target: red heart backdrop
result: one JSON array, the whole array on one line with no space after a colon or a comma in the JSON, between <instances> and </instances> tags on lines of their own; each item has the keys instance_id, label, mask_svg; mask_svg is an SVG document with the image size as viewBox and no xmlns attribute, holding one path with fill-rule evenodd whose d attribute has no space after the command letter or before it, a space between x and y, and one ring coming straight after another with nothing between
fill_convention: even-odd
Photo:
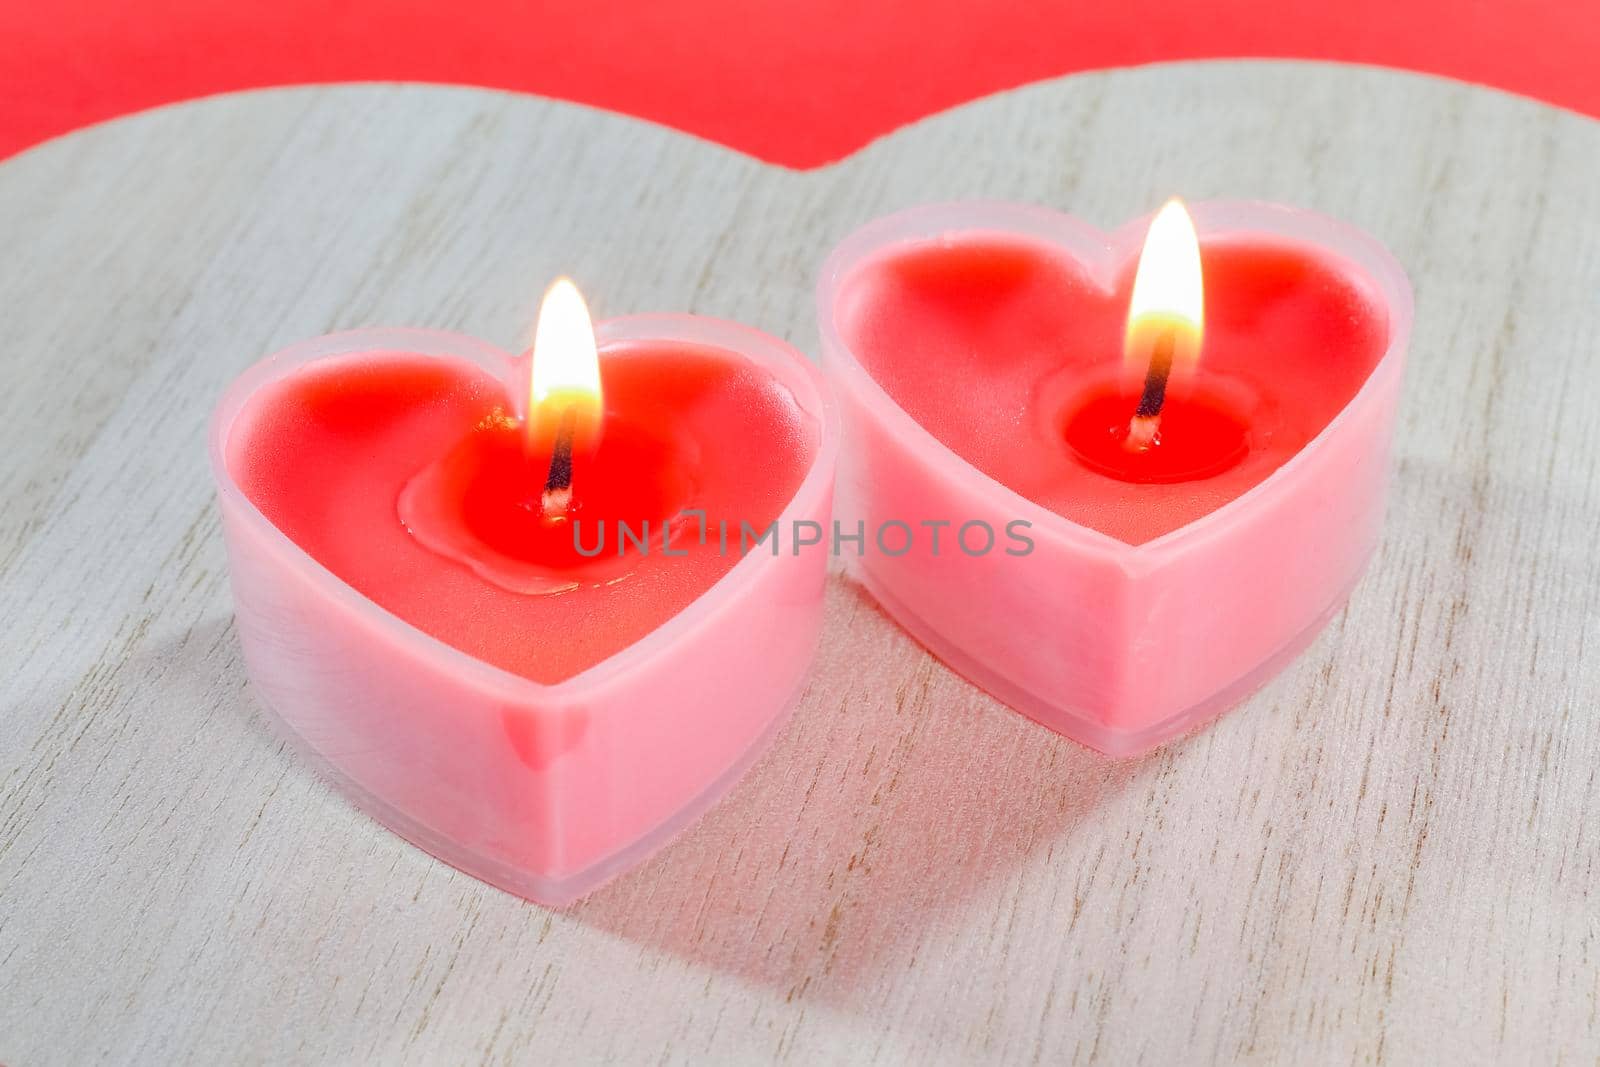
<instances>
[{"instance_id":1,"label":"red heart backdrop","mask_svg":"<svg viewBox=\"0 0 1600 1067\"><path fill-rule=\"evenodd\" d=\"M1600 79L1592 74L1600 40L1600 4L1558 0L1212 0L1208 2L1040 0L826 0L799 5L757 0L554 0L534 6L509 0L112 0L6 1L0 7L1 157L82 125L157 105L231 90L293 83L380 80L462 83L526 91L593 104L675 126L770 161L803 168L835 159L906 122L990 92L1077 70L1177 59L1253 56L1343 60L1442 74L1518 92L1591 114L1600 114Z\"/></svg>"}]
</instances>

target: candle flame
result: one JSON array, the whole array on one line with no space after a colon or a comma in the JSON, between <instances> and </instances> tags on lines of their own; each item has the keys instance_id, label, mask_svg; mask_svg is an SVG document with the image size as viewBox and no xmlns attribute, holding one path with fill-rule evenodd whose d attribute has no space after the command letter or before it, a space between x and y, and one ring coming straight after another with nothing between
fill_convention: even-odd
<instances>
[{"instance_id":1,"label":"candle flame","mask_svg":"<svg viewBox=\"0 0 1600 1067\"><path fill-rule=\"evenodd\" d=\"M538 317L531 359L529 400L526 423L530 445L553 438L564 418L575 419L577 445L590 446L598 433L602 397L597 346L591 318L583 297L573 282L562 276L550 286L543 298Z\"/></svg>"},{"instance_id":2,"label":"candle flame","mask_svg":"<svg viewBox=\"0 0 1600 1067\"><path fill-rule=\"evenodd\" d=\"M1137 267L1128 312L1124 346L1125 361L1130 372L1144 375L1156 345L1163 335L1170 332L1175 346L1170 359L1175 370L1191 367L1198 360L1203 334L1203 290L1199 243L1193 221L1179 198L1172 198L1159 210L1148 230Z\"/></svg>"}]
</instances>

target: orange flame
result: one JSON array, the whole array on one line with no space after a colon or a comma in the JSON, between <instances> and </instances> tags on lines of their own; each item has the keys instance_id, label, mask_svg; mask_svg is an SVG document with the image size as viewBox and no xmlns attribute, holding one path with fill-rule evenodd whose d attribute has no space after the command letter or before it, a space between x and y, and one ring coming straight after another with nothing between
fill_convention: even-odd
<instances>
[{"instance_id":1,"label":"orange flame","mask_svg":"<svg viewBox=\"0 0 1600 1067\"><path fill-rule=\"evenodd\" d=\"M1173 198L1157 213L1148 230L1137 267L1129 307L1124 343L1124 360L1128 373L1143 376L1150 362L1154 348L1163 335L1171 334L1174 345L1171 362L1177 375L1192 368L1199 358L1203 333L1203 290L1199 244L1193 221L1179 199Z\"/></svg>"},{"instance_id":2,"label":"orange flame","mask_svg":"<svg viewBox=\"0 0 1600 1067\"><path fill-rule=\"evenodd\" d=\"M581 293L570 280L562 276L549 287L541 303L532 350L526 428L530 447L551 442L564 418L573 418L575 427L574 446L581 451L593 447L601 422L602 396L597 345L590 315Z\"/></svg>"}]
</instances>

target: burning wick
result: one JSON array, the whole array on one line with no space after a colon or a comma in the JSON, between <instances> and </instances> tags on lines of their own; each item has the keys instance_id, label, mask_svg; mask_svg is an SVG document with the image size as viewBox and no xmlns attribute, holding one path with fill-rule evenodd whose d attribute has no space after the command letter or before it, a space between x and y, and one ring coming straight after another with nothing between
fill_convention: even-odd
<instances>
[{"instance_id":1,"label":"burning wick","mask_svg":"<svg viewBox=\"0 0 1600 1067\"><path fill-rule=\"evenodd\" d=\"M572 506L574 453L586 457L595 446L603 410L597 344L589 312L580 293L570 279L560 278L549 287L541 303L530 360L528 408L526 418L528 449L540 449L551 419L558 417L547 478L540 499L540 513L547 522L564 518Z\"/></svg>"},{"instance_id":2,"label":"burning wick","mask_svg":"<svg viewBox=\"0 0 1600 1067\"><path fill-rule=\"evenodd\" d=\"M1155 445L1159 434L1161 411L1165 401L1167 385L1172 368L1176 344L1176 331L1168 328L1159 335L1153 348L1140 401L1130 423L1125 445L1130 451L1145 451Z\"/></svg>"},{"instance_id":3,"label":"burning wick","mask_svg":"<svg viewBox=\"0 0 1600 1067\"><path fill-rule=\"evenodd\" d=\"M550 466L541 499L541 509L546 519L563 517L570 507L572 499L573 451L577 422L577 411L575 406L569 406L563 411L556 435Z\"/></svg>"},{"instance_id":4,"label":"burning wick","mask_svg":"<svg viewBox=\"0 0 1600 1067\"><path fill-rule=\"evenodd\" d=\"M1175 198L1164 204L1148 228L1134 278L1124 341L1124 357L1130 364L1148 350L1142 395L1122 443L1127 452L1146 453L1160 444L1160 420L1175 366L1191 367L1198 356L1203 333L1203 284L1198 237L1193 222L1181 202Z\"/></svg>"}]
</instances>

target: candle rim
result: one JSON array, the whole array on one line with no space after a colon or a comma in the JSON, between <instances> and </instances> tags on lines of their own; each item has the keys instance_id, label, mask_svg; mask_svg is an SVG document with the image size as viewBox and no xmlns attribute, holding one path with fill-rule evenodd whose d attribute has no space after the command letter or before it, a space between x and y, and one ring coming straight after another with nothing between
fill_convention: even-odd
<instances>
[{"instance_id":1,"label":"candle rim","mask_svg":"<svg viewBox=\"0 0 1600 1067\"><path fill-rule=\"evenodd\" d=\"M670 651L682 637L712 618L724 602L737 598L766 567L789 559L749 552L678 612L634 642L580 672L557 682L540 682L485 661L440 639L375 602L324 565L275 525L245 493L229 469L226 453L233 429L258 393L306 365L325 358L393 350L435 359L466 359L514 390L519 359L498 346L466 334L437 329L402 327L354 329L313 337L278 350L249 365L225 390L212 411L207 434L210 465L219 496L236 506L254 532L291 565L307 575L319 590L458 676L509 702L522 702L539 713L561 713L551 702L575 701ZM607 318L594 324L601 353L610 345L623 351L649 341L682 342L722 350L768 372L793 394L798 408L817 425L816 447L804 477L775 520L782 528L811 513L821 497L832 492L841 428L837 402L819 366L783 340L737 322L683 313L644 313Z\"/></svg>"}]
</instances>

